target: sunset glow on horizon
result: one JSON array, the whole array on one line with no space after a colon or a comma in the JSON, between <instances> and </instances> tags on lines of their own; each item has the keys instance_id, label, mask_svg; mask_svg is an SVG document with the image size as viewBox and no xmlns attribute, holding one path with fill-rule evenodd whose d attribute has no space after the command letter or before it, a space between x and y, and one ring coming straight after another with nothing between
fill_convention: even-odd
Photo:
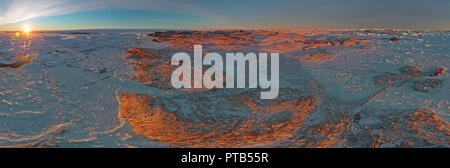
<instances>
[{"instance_id":1,"label":"sunset glow on horizon","mask_svg":"<svg viewBox=\"0 0 450 168\"><path fill-rule=\"evenodd\" d=\"M23 32L27 33L31 31L31 26L27 24L26 23L23 27Z\"/></svg>"}]
</instances>

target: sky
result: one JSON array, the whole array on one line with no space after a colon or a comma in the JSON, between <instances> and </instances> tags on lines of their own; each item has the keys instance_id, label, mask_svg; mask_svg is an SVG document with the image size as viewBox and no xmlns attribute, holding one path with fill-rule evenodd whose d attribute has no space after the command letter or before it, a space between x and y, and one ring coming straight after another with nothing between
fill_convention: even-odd
<instances>
[{"instance_id":1,"label":"sky","mask_svg":"<svg viewBox=\"0 0 450 168\"><path fill-rule=\"evenodd\" d=\"M328 28L389 28L412 29L441 29L450 30L450 0L444 0L317 0L0 0L0 30L18 30L25 24L31 24L34 30L90 29L113 28L223 28Z\"/></svg>"}]
</instances>

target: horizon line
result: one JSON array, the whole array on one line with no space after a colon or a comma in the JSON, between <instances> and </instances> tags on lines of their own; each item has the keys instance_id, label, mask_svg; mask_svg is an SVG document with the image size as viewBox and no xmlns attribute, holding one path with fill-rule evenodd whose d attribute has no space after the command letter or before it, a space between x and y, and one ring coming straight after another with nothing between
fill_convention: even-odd
<instances>
[{"instance_id":1,"label":"horizon line","mask_svg":"<svg viewBox=\"0 0 450 168\"><path fill-rule=\"evenodd\" d=\"M190 28L168 27L149 27L145 28L139 27L140 28L132 27L106 27L104 28L85 28L51 29L42 29L32 30L32 32L40 32L63 31L76 31L99 30L148 30L157 29L180 30L338 30L342 31L349 30L411 30L420 31L418 30L427 31L450 31L450 28L438 29L440 28ZM21 28L17 29L1 29L0 27L0 32L22 32Z\"/></svg>"}]
</instances>

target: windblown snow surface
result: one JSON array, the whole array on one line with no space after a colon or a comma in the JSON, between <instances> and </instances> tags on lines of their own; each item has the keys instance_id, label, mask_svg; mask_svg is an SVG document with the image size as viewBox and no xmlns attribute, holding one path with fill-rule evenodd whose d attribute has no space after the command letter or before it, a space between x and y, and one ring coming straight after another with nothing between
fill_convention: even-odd
<instances>
[{"instance_id":1,"label":"windblown snow surface","mask_svg":"<svg viewBox=\"0 0 450 168\"><path fill-rule=\"evenodd\" d=\"M450 65L450 31L376 30L228 30L224 31L162 30L85 30L83 31L35 32L28 34L9 32L0 32L0 147L7 147L446 147L450 147L449 124L449 77L447 69ZM204 53L216 52L224 56L226 52L280 52L280 92L278 98L271 100L260 100L261 89L174 89L170 84L171 73L176 67L170 65L171 55L184 51L193 57L193 44L203 44Z\"/></svg>"}]
</instances>

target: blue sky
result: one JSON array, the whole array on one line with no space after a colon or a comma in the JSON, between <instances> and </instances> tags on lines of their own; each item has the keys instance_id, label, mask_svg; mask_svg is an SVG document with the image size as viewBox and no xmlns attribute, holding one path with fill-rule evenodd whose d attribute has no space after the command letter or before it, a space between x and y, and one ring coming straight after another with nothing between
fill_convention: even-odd
<instances>
[{"instance_id":1,"label":"blue sky","mask_svg":"<svg viewBox=\"0 0 450 168\"><path fill-rule=\"evenodd\" d=\"M450 0L444 0L340 0L226 0L104 0L1 0L0 5L0 30L11 30L18 29L25 23L31 24L34 29L63 29L118 28L404 28L427 29L450 29Z\"/></svg>"}]
</instances>

